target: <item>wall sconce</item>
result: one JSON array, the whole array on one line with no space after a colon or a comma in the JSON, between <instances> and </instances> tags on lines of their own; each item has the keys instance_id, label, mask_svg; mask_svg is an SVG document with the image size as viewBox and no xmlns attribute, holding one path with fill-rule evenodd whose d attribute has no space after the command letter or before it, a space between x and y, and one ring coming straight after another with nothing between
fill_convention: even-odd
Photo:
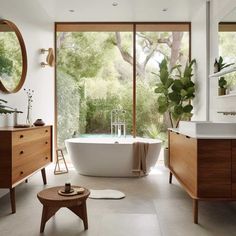
<instances>
[{"instance_id":1,"label":"wall sconce","mask_svg":"<svg viewBox=\"0 0 236 236\"><path fill-rule=\"evenodd\" d=\"M42 49L40 50L41 54L45 54L47 52L46 62L41 62L40 65L41 63L41 67L49 66L52 67L54 66L55 59L54 55L53 50L52 48L47 48L49 49Z\"/></svg>"}]
</instances>

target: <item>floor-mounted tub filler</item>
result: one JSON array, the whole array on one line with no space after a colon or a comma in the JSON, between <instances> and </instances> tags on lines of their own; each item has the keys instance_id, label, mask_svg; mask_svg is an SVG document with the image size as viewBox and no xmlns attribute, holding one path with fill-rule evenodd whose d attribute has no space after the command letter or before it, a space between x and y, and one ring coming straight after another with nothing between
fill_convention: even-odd
<instances>
[{"instance_id":1,"label":"floor-mounted tub filler","mask_svg":"<svg viewBox=\"0 0 236 236\"><path fill-rule=\"evenodd\" d=\"M93 176L116 177L130 177L134 176L132 171L133 167L133 144L139 142L144 143L148 143L149 145L146 157L146 163L147 175L151 169L156 163L158 159L161 148L161 141L156 139L136 138L90 138L74 138L65 140L65 142L68 153L75 168L80 174L85 175Z\"/></svg>"}]
</instances>

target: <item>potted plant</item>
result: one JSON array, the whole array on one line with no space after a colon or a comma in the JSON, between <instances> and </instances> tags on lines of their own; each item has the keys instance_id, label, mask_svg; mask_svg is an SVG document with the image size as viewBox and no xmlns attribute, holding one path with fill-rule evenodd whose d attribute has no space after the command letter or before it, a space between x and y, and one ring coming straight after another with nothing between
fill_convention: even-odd
<instances>
[{"instance_id":1,"label":"potted plant","mask_svg":"<svg viewBox=\"0 0 236 236\"><path fill-rule=\"evenodd\" d=\"M181 65L177 65L172 68L168 69L168 64L166 59L163 59L160 65L160 72L159 76L160 80L155 90L156 93L160 94L157 101L158 105L158 112L164 115L165 118L168 119L167 124L167 128L177 128L180 120L188 120L192 117L192 113L193 106L191 105L191 101L195 96L195 84L191 79L193 75L192 72L193 68L192 68L196 61L195 59L186 64L183 73L181 69ZM169 150L165 149L164 154L164 162L168 164L168 151ZM173 74L176 70L177 74Z\"/></svg>"},{"instance_id":2,"label":"potted plant","mask_svg":"<svg viewBox=\"0 0 236 236\"><path fill-rule=\"evenodd\" d=\"M218 90L218 94L219 96L227 94L226 93L226 88L227 82L224 77L220 77L219 81L218 82L219 87Z\"/></svg>"},{"instance_id":3,"label":"potted plant","mask_svg":"<svg viewBox=\"0 0 236 236\"><path fill-rule=\"evenodd\" d=\"M15 108L12 108L6 105L7 101L6 101L2 99L0 99L0 114L9 114L17 112L18 113L22 113L21 111L17 111L13 109Z\"/></svg>"},{"instance_id":4,"label":"potted plant","mask_svg":"<svg viewBox=\"0 0 236 236\"><path fill-rule=\"evenodd\" d=\"M218 72L234 64L235 63L224 63L222 56L221 57L220 55L219 60L215 59L214 68L214 72ZM219 96L224 95L226 94L226 90L227 82L224 77L220 77L218 83L219 87L218 90L218 94Z\"/></svg>"}]
</instances>

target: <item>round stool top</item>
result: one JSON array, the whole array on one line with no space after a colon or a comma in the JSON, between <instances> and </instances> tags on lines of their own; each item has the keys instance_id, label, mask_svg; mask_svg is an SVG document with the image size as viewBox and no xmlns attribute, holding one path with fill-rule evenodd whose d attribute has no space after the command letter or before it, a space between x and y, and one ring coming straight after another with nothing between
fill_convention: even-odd
<instances>
[{"instance_id":1,"label":"round stool top","mask_svg":"<svg viewBox=\"0 0 236 236\"><path fill-rule=\"evenodd\" d=\"M37 194L37 196L39 200L43 205L54 206L65 206L65 207L77 205L81 204L81 202L85 201L88 197L90 193L90 192L88 189L84 188L85 190L83 193L71 196L62 196L58 194L58 192L59 190L64 188L64 186L56 186L58 187L47 188L41 191ZM78 188L81 186L72 186L72 188Z\"/></svg>"}]
</instances>

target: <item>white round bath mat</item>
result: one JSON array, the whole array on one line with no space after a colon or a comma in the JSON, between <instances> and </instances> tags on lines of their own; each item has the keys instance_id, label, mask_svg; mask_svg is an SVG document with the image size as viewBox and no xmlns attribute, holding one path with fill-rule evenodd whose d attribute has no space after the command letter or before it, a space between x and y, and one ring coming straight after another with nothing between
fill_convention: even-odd
<instances>
[{"instance_id":1,"label":"white round bath mat","mask_svg":"<svg viewBox=\"0 0 236 236\"><path fill-rule=\"evenodd\" d=\"M94 199L121 199L125 197L125 194L123 192L115 190L110 189L98 190L94 190L90 189L90 193L89 198Z\"/></svg>"}]
</instances>

